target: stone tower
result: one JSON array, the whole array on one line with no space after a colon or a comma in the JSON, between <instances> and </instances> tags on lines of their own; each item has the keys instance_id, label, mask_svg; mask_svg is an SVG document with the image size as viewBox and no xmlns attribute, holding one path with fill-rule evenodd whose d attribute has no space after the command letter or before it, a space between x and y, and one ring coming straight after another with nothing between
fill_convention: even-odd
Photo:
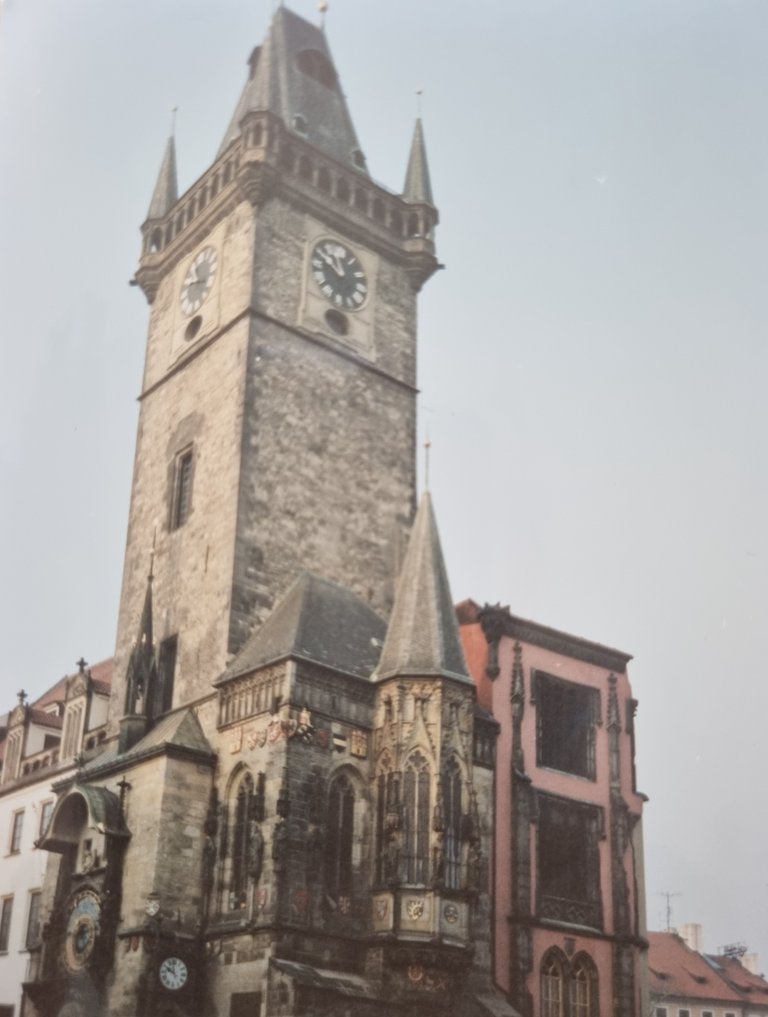
<instances>
[{"instance_id":1,"label":"stone tower","mask_svg":"<svg viewBox=\"0 0 768 1017\"><path fill-rule=\"evenodd\" d=\"M431 193L421 126L417 124L402 196L374 184L367 170L323 31L280 6L264 43L251 54L248 79L213 165L179 197L173 139L169 140L145 224L137 282L151 304L116 652L113 718L132 712L126 702L126 675L145 596L150 548L154 548L153 596L158 657L156 713L202 696L303 568L345 585L386 616L415 506L416 300L420 287L437 267L433 237L437 216Z\"/></svg>"}]
</instances>

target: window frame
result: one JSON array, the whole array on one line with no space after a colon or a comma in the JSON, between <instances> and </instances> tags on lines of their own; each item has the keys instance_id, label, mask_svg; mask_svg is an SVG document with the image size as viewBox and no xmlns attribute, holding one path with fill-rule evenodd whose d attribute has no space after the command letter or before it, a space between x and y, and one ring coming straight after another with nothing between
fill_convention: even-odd
<instances>
[{"instance_id":1,"label":"window frame","mask_svg":"<svg viewBox=\"0 0 768 1017\"><path fill-rule=\"evenodd\" d=\"M42 923L42 890L38 888L30 890L28 894L27 913L27 918L25 932L25 949L30 950L40 945L41 941Z\"/></svg>"},{"instance_id":2,"label":"window frame","mask_svg":"<svg viewBox=\"0 0 768 1017\"><path fill-rule=\"evenodd\" d=\"M47 834L53 814L55 803L55 799L44 799L40 805L40 816L38 826L38 840L41 841Z\"/></svg>"},{"instance_id":3,"label":"window frame","mask_svg":"<svg viewBox=\"0 0 768 1017\"><path fill-rule=\"evenodd\" d=\"M9 953L10 934L12 922L13 911L14 895L6 895L0 899L0 954L5 954Z\"/></svg>"},{"instance_id":4,"label":"window frame","mask_svg":"<svg viewBox=\"0 0 768 1017\"><path fill-rule=\"evenodd\" d=\"M335 776L328 791L327 836L325 850L325 886L327 894L334 900L351 896L353 888L355 812L357 798L354 785L347 774L342 773Z\"/></svg>"},{"instance_id":5,"label":"window frame","mask_svg":"<svg viewBox=\"0 0 768 1017\"><path fill-rule=\"evenodd\" d=\"M8 855L16 855L21 853L22 847L25 809L22 808L14 811L12 815L9 842Z\"/></svg>"},{"instance_id":6,"label":"window frame","mask_svg":"<svg viewBox=\"0 0 768 1017\"><path fill-rule=\"evenodd\" d=\"M192 509L192 494L194 475L194 447L190 444L179 451L174 458L172 490L170 510L169 529L175 531L183 527L189 519Z\"/></svg>"},{"instance_id":7,"label":"window frame","mask_svg":"<svg viewBox=\"0 0 768 1017\"><path fill-rule=\"evenodd\" d=\"M601 864L599 842L602 834L603 818L601 806L540 792L537 796L536 881L539 913L550 919L571 924L581 924L600 929L604 926L601 887ZM576 865L575 852L577 848L582 852Z\"/></svg>"},{"instance_id":8,"label":"window frame","mask_svg":"<svg viewBox=\"0 0 768 1017\"><path fill-rule=\"evenodd\" d=\"M597 688L537 670L533 675L533 699L536 709L536 758L537 766L597 782L596 730L600 723L600 693ZM575 723L574 718L579 718L581 731ZM575 738L580 735L578 745Z\"/></svg>"}]
</instances>

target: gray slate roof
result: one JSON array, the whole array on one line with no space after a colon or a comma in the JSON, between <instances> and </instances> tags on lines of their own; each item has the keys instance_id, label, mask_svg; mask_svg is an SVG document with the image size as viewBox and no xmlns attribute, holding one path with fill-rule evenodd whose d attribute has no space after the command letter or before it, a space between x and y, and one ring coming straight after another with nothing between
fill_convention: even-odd
<instances>
[{"instance_id":1,"label":"gray slate roof","mask_svg":"<svg viewBox=\"0 0 768 1017\"><path fill-rule=\"evenodd\" d=\"M419 117L416 121L403 191L403 197L407 202L425 204L434 207L434 203L428 166L422 122Z\"/></svg>"},{"instance_id":2,"label":"gray slate roof","mask_svg":"<svg viewBox=\"0 0 768 1017\"><path fill-rule=\"evenodd\" d=\"M336 583L306 572L298 577L261 627L253 633L227 669L220 682L254 670L271 662L289 657L307 660L340 672L368 678L377 663L387 625L369 606L350 590Z\"/></svg>"},{"instance_id":3,"label":"gray slate roof","mask_svg":"<svg viewBox=\"0 0 768 1017\"><path fill-rule=\"evenodd\" d=\"M178 197L175 146L174 139L172 135L168 140L155 187L147 215L147 220L163 218L176 202Z\"/></svg>"},{"instance_id":4,"label":"gray slate roof","mask_svg":"<svg viewBox=\"0 0 768 1017\"><path fill-rule=\"evenodd\" d=\"M119 756L115 746L111 746L79 771L77 777L78 781L85 781L105 767L119 760L127 763L136 757L140 757L164 746L175 746L213 755L213 750L204 733L194 710L187 708L177 710L162 717L150 731L126 752Z\"/></svg>"},{"instance_id":5,"label":"gray slate roof","mask_svg":"<svg viewBox=\"0 0 768 1017\"><path fill-rule=\"evenodd\" d=\"M298 133L322 152L366 175L367 171L353 162L353 152L361 150L337 76L324 32L281 5L275 12L271 26L263 45L255 51L250 61L250 75L219 150L219 156L240 133L240 121L245 114L252 111L269 111L280 117L289 129L296 130L295 117L301 117L306 130Z\"/></svg>"},{"instance_id":6,"label":"gray slate roof","mask_svg":"<svg viewBox=\"0 0 768 1017\"><path fill-rule=\"evenodd\" d=\"M424 493L414 523L379 664L373 677L377 680L398 676L443 676L471 683L463 652L430 495Z\"/></svg>"}]
</instances>

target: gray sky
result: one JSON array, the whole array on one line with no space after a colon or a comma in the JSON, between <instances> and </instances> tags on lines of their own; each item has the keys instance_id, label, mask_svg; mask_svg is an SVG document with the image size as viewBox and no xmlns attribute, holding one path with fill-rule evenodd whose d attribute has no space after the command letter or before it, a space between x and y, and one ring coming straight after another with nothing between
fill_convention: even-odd
<instances>
[{"instance_id":1,"label":"gray sky","mask_svg":"<svg viewBox=\"0 0 768 1017\"><path fill-rule=\"evenodd\" d=\"M634 653L631 676L638 700L638 778L644 791L649 925L663 928L664 890L674 891L673 922L702 921L707 950L742 939L768 964L765 777L766 673L763 632L768 574L765 399L768 242L767 59L768 5L762 0L476 0L472 5L430 0L332 0L327 25L334 57L373 176L394 189L401 188L419 87L436 201L440 205L439 254L447 266L422 293L420 338L421 421L432 441L431 485L455 598L504 603L515 613ZM84 654L91 663L112 654L148 308L140 291L127 285L137 265L139 235L176 103L180 189L188 187L213 159L245 79L245 60L269 23L270 0L138 0L129 4L87 0L0 0L0 349L0 640L0 688L9 707L20 685L38 695ZM313 0L292 0L296 12L315 18Z\"/></svg>"}]
</instances>

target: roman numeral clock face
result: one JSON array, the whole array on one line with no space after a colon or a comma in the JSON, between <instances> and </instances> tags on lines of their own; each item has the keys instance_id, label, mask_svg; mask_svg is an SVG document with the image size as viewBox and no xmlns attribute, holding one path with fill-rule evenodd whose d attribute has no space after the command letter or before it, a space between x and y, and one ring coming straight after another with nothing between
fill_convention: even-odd
<instances>
[{"instance_id":1,"label":"roman numeral clock face","mask_svg":"<svg viewBox=\"0 0 768 1017\"><path fill-rule=\"evenodd\" d=\"M217 267L217 253L213 247L207 246L196 255L185 276L182 285L180 299L182 311L188 316L197 312L209 294L213 286Z\"/></svg>"},{"instance_id":2,"label":"roman numeral clock face","mask_svg":"<svg viewBox=\"0 0 768 1017\"><path fill-rule=\"evenodd\" d=\"M348 247L338 241L327 239L318 242L313 249L311 259L311 269L313 277L323 295L335 308L345 311L355 311L362 307L368 295L368 282L360 260Z\"/></svg>"}]
</instances>

